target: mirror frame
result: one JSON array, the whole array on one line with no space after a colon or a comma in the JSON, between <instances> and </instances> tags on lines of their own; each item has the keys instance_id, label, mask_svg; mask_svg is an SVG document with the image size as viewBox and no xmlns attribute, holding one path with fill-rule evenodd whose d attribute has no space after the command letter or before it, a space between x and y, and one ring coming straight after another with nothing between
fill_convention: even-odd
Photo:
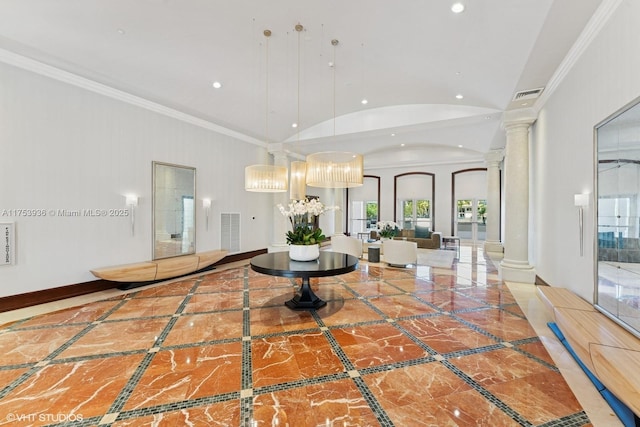
<instances>
[{"instance_id":1,"label":"mirror frame","mask_svg":"<svg viewBox=\"0 0 640 427\"><path fill-rule=\"evenodd\" d=\"M195 212L196 192L196 168L192 167L162 162L152 161L152 228L152 259L155 260L194 254L196 251L196 216ZM193 225L193 234L191 239L187 241L189 249L180 251L175 253L163 253L159 249L159 240L158 231L156 228L157 223L162 210L167 211L166 206L164 209L158 204L162 202L158 193L164 189L159 186L158 172L160 168L168 168L169 171L184 171L192 173L192 179L189 187L181 194L182 198L192 196L193 200L193 212L190 218ZM185 243L185 238L182 234L179 239L176 237L170 237L171 240L183 247ZM184 225L184 216L182 221Z\"/></svg>"},{"instance_id":2,"label":"mirror frame","mask_svg":"<svg viewBox=\"0 0 640 427\"><path fill-rule=\"evenodd\" d=\"M608 152L613 154L603 159L600 155L601 151L599 141L600 132L607 126L620 119L632 110L636 109L634 114L640 117L640 98L635 99L597 124L594 128L594 179L595 199L594 244L594 307L629 332L640 339L640 328L635 324L631 324L621 318L619 298L614 297L617 304L616 312L612 312L610 307L601 304L599 287L601 281L600 260L601 256L600 233L601 218L600 212L600 164L637 164L640 176L640 159L631 159L625 154L620 152L628 152L629 148L621 150L619 146ZM616 239L614 231L612 242L613 247L605 246L614 250L621 250L626 243ZM619 253L614 255L616 263L629 261L620 261ZM640 136L640 119L636 125L638 129L636 133ZM640 216L640 207L636 206L636 217ZM636 188L636 194L640 201L640 188ZM637 310L640 319L640 310L630 305L631 310ZM618 280L613 283L614 287L619 287L620 281ZM640 144L638 144L638 150L640 155ZM628 192L622 194L632 194ZM638 239L640 243L640 235ZM638 285L640 288L640 280Z\"/></svg>"}]
</instances>

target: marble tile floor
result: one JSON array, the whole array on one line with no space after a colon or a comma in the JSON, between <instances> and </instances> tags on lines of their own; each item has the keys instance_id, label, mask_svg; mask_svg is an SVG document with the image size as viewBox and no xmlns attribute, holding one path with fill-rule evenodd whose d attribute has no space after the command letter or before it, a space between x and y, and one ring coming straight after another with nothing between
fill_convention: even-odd
<instances>
[{"instance_id":1,"label":"marble tile floor","mask_svg":"<svg viewBox=\"0 0 640 427\"><path fill-rule=\"evenodd\" d=\"M0 416L0 425L157 426L521 426L616 426L620 423L547 327L548 315L535 295L535 286L500 282L497 264L474 246L463 246L452 268L417 267L402 269L364 262L353 273L311 281L315 292L329 303L317 311L292 311L283 305L299 286L294 280L257 274L242 262L202 276L194 276L170 283L125 291L114 290L78 299L0 314Z\"/></svg>"}]
</instances>

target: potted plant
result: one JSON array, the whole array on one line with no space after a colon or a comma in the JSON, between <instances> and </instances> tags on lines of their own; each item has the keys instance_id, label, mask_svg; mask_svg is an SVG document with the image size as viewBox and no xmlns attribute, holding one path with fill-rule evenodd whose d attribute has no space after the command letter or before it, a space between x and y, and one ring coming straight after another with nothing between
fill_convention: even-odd
<instances>
[{"instance_id":1,"label":"potted plant","mask_svg":"<svg viewBox=\"0 0 640 427\"><path fill-rule=\"evenodd\" d=\"M378 233L381 239L391 239L399 232L398 224L392 221L381 221L377 223Z\"/></svg>"},{"instance_id":2,"label":"potted plant","mask_svg":"<svg viewBox=\"0 0 640 427\"><path fill-rule=\"evenodd\" d=\"M284 216L288 217L292 226L292 230L286 233L286 240L289 245L289 254L291 259L298 261L310 261L319 258L319 244L326 239L321 229L315 226L315 218L328 210L336 209L333 207L327 207L317 199L306 199L291 202L287 209L279 203L278 207L280 211Z\"/></svg>"}]
</instances>

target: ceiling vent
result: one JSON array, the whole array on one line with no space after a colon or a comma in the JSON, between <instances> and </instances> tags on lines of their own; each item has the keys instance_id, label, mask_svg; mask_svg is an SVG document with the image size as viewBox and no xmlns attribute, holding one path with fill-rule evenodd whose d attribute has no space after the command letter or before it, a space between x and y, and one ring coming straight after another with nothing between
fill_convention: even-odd
<instances>
[{"instance_id":1,"label":"ceiling vent","mask_svg":"<svg viewBox=\"0 0 640 427\"><path fill-rule=\"evenodd\" d=\"M544 89L544 87L540 88L520 91L515 94L512 100L512 101L516 101L533 99L538 98Z\"/></svg>"}]
</instances>

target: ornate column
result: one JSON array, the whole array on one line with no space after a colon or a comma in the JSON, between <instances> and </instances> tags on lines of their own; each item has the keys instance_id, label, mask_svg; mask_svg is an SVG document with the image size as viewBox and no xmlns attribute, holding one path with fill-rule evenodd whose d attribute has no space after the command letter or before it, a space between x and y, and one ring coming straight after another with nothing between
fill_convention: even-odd
<instances>
[{"instance_id":1,"label":"ornate column","mask_svg":"<svg viewBox=\"0 0 640 427\"><path fill-rule=\"evenodd\" d=\"M504 257L501 263L501 276L502 280L526 283L535 283L535 271L528 261L529 192L529 134L530 126L536 121L536 113L530 109L523 109L505 112L503 125L506 132L505 167L505 218Z\"/></svg>"},{"instance_id":2,"label":"ornate column","mask_svg":"<svg viewBox=\"0 0 640 427\"><path fill-rule=\"evenodd\" d=\"M271 249L273 251L285 251L289 249L286 242L286 233L288 230L288 219L281 214L277 206L279 204L287 206L289 202L289 190L285 192L277 193L273 193L273 231ZM268 152L274 156L274 166L282 166L289 167L289 163L287 155L283 148L282 144L269 144Z\"/></svg>"},{"instance_id":3,"label":"ornate column","mask_svg":"<svg viewBox=\"0 0 640 427\"><path fill-rule=\"evenodd\" d=\"M500 164L504 157L504 150L493 150L486 154L485 158L487 166L487 209L486 238L484 248L485 252L496 252L501 253L505 250L500 240L500 222L501 209L500 202Z\"/></svg>"}]
</instances>

